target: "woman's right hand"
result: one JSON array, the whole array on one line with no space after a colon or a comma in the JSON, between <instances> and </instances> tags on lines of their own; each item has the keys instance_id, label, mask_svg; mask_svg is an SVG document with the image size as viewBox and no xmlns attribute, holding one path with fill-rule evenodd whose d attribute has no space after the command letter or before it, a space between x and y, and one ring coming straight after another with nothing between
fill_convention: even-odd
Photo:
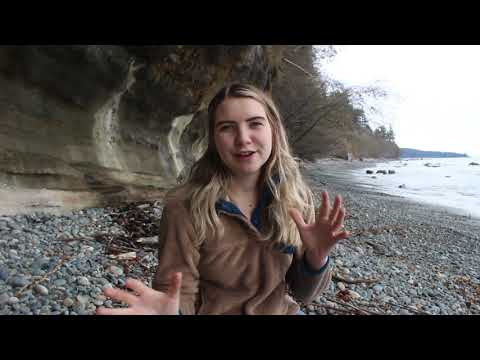
<instances>
[{"instance_id":1,"label":"woman's right hand","mask_svg":"<svg viewBox=\"0 0 480 360\"><path fill-rule=\"evenodd\" d=\"M117 308L113 309L101 307L96 310L97 315L179 315L180 288L181 290L182 273L178 272L171 275L168 291L165 293L157 291L134 279L127 279L126 283L126 287L134 291L136 294L119 289L112 288L108 288L104 290L105 295L117 301L122 301L128 304L129 308Z\"/></svg>"}]
</instances>

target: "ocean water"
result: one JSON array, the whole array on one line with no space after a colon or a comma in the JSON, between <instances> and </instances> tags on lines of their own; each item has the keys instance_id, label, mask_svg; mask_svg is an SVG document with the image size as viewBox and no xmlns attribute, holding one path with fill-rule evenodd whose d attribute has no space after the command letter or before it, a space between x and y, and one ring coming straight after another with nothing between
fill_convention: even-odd
<instances>
[{"instance_id":1,"label":"ocean water","mask_svg":"<svg viewBox=\"0 0 480 360\"><path fill-rule=\"evenodd\" d=\"M465 215L480 218L480 166L468 165L472 162L480 163L480 158L425 158L421 159L404 159L375 164L367 168L351 170L356 180L360 185L390 194L402 196L420 202L449 207ZM378 170L394 170L395 174L384 175L376 172ZM375 174L366 174L367 169L373 170ZM425 166L429 162L432 166Z\"/></svg>"}]
</instances>

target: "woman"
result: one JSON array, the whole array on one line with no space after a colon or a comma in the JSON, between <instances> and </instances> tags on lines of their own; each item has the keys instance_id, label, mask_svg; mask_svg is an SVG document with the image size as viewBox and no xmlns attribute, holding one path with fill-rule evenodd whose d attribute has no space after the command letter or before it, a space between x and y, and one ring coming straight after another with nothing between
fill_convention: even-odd
<instances>
[{"instance_id":1,"label":"woman","mask_svg":"<svg viewBox=\"0 0 480 360\"><path fill-rule=\"evenodd\" d=\"M337 196L331 208L328 193L322 192L322 205L316 215L313 203L313 195L303 180L297 163L291 154L286 135L279 113L270 97L251 85L235 84L223 88L213 99L208 107L209 129L209 141L207 151L193 166L188 181L167 196L160 228L159 263L151 289L139 281L128 278L125 286L135 293L114 289L105 289L106 296L127 303L130 307L119 309L98 309L97 314L297 314L301 309L289 294L306 303L311 302L326 288L331 278L329 254L339 240L348 237L349 232L342 230L345 213L341 197Z\"/></svg>"}]
</instances>

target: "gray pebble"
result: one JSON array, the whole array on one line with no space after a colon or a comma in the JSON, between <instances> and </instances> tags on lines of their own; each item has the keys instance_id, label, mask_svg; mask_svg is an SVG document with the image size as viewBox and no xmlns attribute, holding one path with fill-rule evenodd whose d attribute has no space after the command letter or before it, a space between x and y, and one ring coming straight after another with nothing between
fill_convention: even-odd
<instances>
[{"instance_id":1,"label":"gray pebble","mask_svg":"<svg viewBox=\"0 0 480 360\"><path fill-rule=\"evenodd\" d=\"M15 276L10 279L10 284L14 287L23 287L29 284L30 283L28 279L24 276Z\"/></svg>"},{"instance_id":2,"label":"gray pebble","mask_svg":"<svg viewBox=\"0 0 480 360\"><path fill-rule=\"evenodd\" d=\"M81 295L77 295L76 300L77 298L78 303L84 305L84 306L89 303L90 299L90 297L89 296Z\"/></svg>"},{"instance_id":3,"label":"gray pebble","mask_svg":"<svg viewBox=\"0 0 480 360\"><path fill-rule=\"evenodd\" d=\"M48 289L45 286L38 284L36 285L35 285L34 289L38 294L43 295L45 296L49 294L49 293Z\"/></svg>"},{"instance_id":4,"label":"gray pebble","mask_svg":"<svg viewBox=\"0 0 480 360\"><path fill-rule=\"evenodd\" d=\"M0 294L0 306L2 306L7 303L8 303L8 301L10 297L10 296L4 293Z\"/></svg>"},{"instance_id":5,"label":"gray pebble","mask_svg":"<svg viewBox=\"0 0 480 360\"><path fill-rule=\"evenodd\" d=\"M67 284L67 281L64 279L58 279L54 281L54 285L57 286L63 286Z\"/></svg>"},{"instance_id":6,"label":"gray pebble","mask_svg":"<svg viewBox=\"0 0 480 360\"><path fill-rule=\"evenodd\" d=\"M70 298L66 298L63 302L63 305L67 307L69 307L73 306L75 302L74 301L74 300Z\"/></svg>"},{"instance_id":7,"label":"gray pebble","mask_svg":"<svg viewBox=\"0 0 480 360\"><path fill-rule=\"evenodd\" d=\"M109 283L105 284L102 286L103 291L104 290L108 288L113 288L113 285Z\"/></svg>"},{"instance_id":8,"label":"gray pebble","mask_svg":"<svg viewBox=\"0 0 480 360\"><path fill-rule=\"evenodd\" d=\"M13 304L17 304L20 300L16 297L10 297L8 300L8 304L13 305Z\"/></svg>"},{"instance_id":9,"label":"gray pebble","mask_svg":"<svg viewBox=\"0 0 480 360\"><path fill-rule=\"evenodd\" d=\"M114 266L113 265L109 267L107 271L113 275L116 276L122 276L124 273L123 269L119 268L120 267Z\"/></svg>"},{"instance_id":10,"label":"gray pebble","mask_svg":"<svg viewBox=\"0 0 480 360\"><path fill-rule=\"evenodd\" d=\"M0 268L0 280L4 281L8 281L7 280L9 276L9 272L7 268L1 267Z\"/></svg>"}]
</instances>

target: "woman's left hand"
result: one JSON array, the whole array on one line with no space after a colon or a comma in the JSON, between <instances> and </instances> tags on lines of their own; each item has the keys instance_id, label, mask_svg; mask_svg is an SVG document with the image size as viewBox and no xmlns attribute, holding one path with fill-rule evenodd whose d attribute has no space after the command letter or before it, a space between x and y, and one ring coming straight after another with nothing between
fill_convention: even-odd
<instances>
[{"instance_id":1,"label":"woman's left hand","mask_svg":"<svg viewBox=\"0 0 480 360\"><path fill-rule=\"evenodd\" d=\"M348 231L342 230L346 212L342 204L342 198L338 194L335 198L333 208L330 207L328 192L322 191L322 203L316 216L314 223L306 224L301 213L298 209L291 209L290 214L297 226L303 243L305 247L307 261L310 266L316 269L320 269L326 262L327 258L331 251L339 240L347 238L350 234Z\"/></svg>"}]
</instances>

